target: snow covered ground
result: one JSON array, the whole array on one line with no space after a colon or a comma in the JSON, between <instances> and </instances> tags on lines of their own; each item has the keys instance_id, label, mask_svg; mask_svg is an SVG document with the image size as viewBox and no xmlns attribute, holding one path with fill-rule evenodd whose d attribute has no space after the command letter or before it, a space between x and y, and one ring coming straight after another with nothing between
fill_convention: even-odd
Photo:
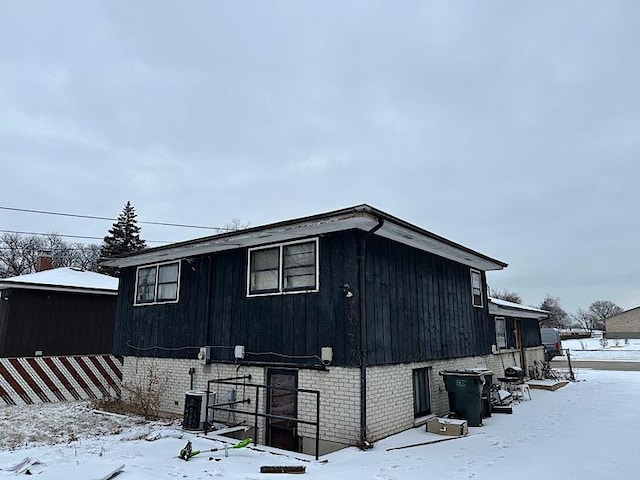
<instances>
[{"instance_id":1,"label":"snow covered ground","mask_svg":"<svg viewBox=\"0 0 640 480\"><path fill-rule=\"evenodd\" d=\"M571 358L577 360L628 361L640 361L640 339L617 340L609 339L603 339L601 335L596 335L592 338L563 340L562 342L563 350L570 349Z\"/></svg>"},{"instance_id":2,"label":"snow covered ground","mask_svg":"<svg viewBox=\"0 0 640 480\"><path fill-rule=\"evenodd\" d=\"M186 462L176 457L188 439L192 441L194 450L221 447L223 443L182 431L177 424L145 423L137 419L95 414L86 403L0 408L0 479L24 476L6 470L27 457L41 462L30 467L33 478L49 478L52 471L64 465L78 470L61 478L88 479L89 466L125 465L124 471L116 477L121 480L170 478L208 479L213 478L236 479L287 478L280 474L270 475L260 474L260 465L302 465L306 467L305 478L399 480L434 478L441 479L498 479L502 478L533 479L560 478L566 479L637 478L639 468L637 459L640 454L640 408L640 372L595 371L577 368L578 381L556 391L532 390L533 400L514 404L514 415L496 414L484 420L484 427L469 428L469 436L433 444L393 450L388 449L447 438L416 429L377 442L373 449L365 452L351 448L323 457L325 464L300 455L289 455L260 446L229 451L227 458L223 451L203 453Z\"/></svg>"}]
</instances>

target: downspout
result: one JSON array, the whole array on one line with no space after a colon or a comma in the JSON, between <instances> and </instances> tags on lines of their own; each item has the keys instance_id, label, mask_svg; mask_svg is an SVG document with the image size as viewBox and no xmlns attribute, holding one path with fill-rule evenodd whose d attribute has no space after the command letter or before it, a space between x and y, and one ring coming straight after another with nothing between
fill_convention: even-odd
<instances>
[{"instance_id":1,"label":"downspout","mask_svg":"<svg viewBox=\"0 0 640 480\"><path fill-rule=\"evenodd\" d=\"M211 283L212 265L212 261L211 254L207 256L208 261L207 276L206 282L206 286L205 313L205 320L204 337L204 341L203 346L209 345L210 323L211 313L210 315L211 299Z\"/></svg>"},{"instance_id":2,"label":"downspout","mask_svg":"<svg viewBox=\"0 0 640 480\"><path fill-rule=\"evenodd\" d=\"M204 327L202 347L209 344L210 323L211 287L211 278L212 262L211 255L207 255L208 262L205 298ZM194 380L195 368L191 366L188 371L190 378L190 390L194 390Z\"/></svg>"},{"instance_id":3,"label":"downspout","mask_svg":"<svg viewBox=\"0 0 640 480\"><path fill-rule=\"evenodd\" d=\"M367 432L367 400L366 379L367 357L367 324L366 301L366 248L367 240L378 230L384 225L384 218L378 218L378 224L366 233L360 244L360 250L358 259L359 277L359 284L360 288L359 297L360 335L360 391L361 395L360 422L360 448L365 449L373 447L367 440L366 436Z\"/></svg>"}]
</instances>

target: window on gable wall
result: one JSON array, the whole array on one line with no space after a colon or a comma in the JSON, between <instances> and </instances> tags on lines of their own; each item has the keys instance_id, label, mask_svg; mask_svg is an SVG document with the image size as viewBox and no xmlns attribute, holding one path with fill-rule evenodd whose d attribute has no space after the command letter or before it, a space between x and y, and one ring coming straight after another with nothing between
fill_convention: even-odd
<instances>
[{"instance_id":1,"label":"window on gable wall","mask_svg":"<svg viewBox=\"0 0 640 480\"><path fill-rule=\"evenodd\" d=\"M179 266L179 262L173 262L171 263L148 266L138 268L136 285L135 304L138 305L158 303L178 302Z\"/></svg>"},{"instance_id":2,"label":"window on gable wall","mask_svg":"<svg viewBox=\"0 0 640 480\"><path fill-rule=\"evenodd\" d=\"M504 317L495 317L496 342L497 349L503 349L507 347L506 336L506 322Z\"/></svg>"},{"instance_id":3,"label":"window on gable wall","mask_svg":"<svg viewBox=\"0 0 640 480\"><path fill-rule=\"evenodd\" d=\"M248 285L248 295L255 295L294 292L315 291L318 287L317 276L318 256L317 240L291 243L249 250Z\"/></svg>"},{"instance_id":4,"label":"window on gable wall","mask_svg":"<svg viewBox=\"0 0 640 480\"><path fill-rule=\"evenodd\" d=\"M482 283L481 272L476 270L471 270L471 279L472 299L472 303L474 307L483 307L482 288Z\"/></svg>"}]
</instances>

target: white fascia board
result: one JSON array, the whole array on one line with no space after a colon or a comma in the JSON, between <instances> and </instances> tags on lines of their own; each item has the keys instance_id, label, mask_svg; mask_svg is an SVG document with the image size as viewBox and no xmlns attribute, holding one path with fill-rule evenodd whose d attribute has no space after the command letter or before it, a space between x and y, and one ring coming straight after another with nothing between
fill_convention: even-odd
<instances>
[{"instance_id":1,"label":"white fascia board","mask_svg":"<svg viewBox=\"0 0 640 480\"><path fill-rule=\"evenodd\" d=\"M109 266L122 267L136 266L175 260L233 249L253 247L307 238L333 232L351 229L359 229L368 230L377 224L375 220L359 216L346 215L340 217L317 221L308 222L258 230L250 230L245 233L239 232L232 236L226 236L205 238L200 242L196 241L179 243L145 253L143 252L129 257L117 258L101 261L103 265Z\"/></svg>"},{"instance_id":2,"label":"white fascia board","mask_svg":"<svg viewBox=\"0 0 640 480\"><path fill-rule=\"evenodd\" d=\"M534 319L541 320L548 318L548 314L536 309L526 309L528 308L523 306L521 309L513 308L506 308L489 302L489 313L492 315L504 316L516 318Z\"/></svg>"},{"instance_id":3,"label":"white fascia board","mask_svg":"<svg viewBox=\"0 0 640 480\"><path fill-rule=\"evenodd\" d=\"M381 236L413 247L436 255L483 271L500 270L505 267L501 264L469 251L444 242L436 238L418 233L399 225L387 223L376 233Z\"/></svg>"},{"instance_id":4,"label":"white fascia board","mask_svg":"<svg viewBox=\"0 0 640 480\"><path fill-rule=\"evenodd\" d=\"M7 289L21 289L32 290L51 291L71 293L96 294L103 295L118 296L118 290L93 289L89 288L52 285L30 283L10 282L0 282L0 290Z\"/></svg>"},{"instance_id":5,"label":"white fascia board","mask_svg":"<svg viewBox=\"0 0 640 480\"><path fill-rule=\"evenodd\" d=\"M431 234L416 227L412 229L385 216L363 210L361 211L350 211L332 216L289 224L279 224L261 229L251 229L231 235L214 236L192 241L179 243L126 257L102 260L103 265L123 268L176 260L228 250L252 247L301 239L329 233L354 229L369 231L379 224L379 218L385 221L375 234L483 271L502 269L507 265L495 260Z\"/></svg>"}]
</instances>

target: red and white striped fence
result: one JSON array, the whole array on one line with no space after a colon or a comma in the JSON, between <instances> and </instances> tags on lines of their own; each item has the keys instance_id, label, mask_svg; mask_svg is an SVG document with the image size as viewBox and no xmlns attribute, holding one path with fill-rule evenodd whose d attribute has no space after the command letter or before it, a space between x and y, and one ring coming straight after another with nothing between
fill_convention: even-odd
<instances>
[{"instance_id":1,"label":"red and white striped fence","mask_svg":"<svg viewBox=\"0 0 640 480\"><path fill-rule=\"evenodd\" d=\"M120 395L122 386L122 359L111 355L91 355L85 356L35 357L11 358L0 358L0 405L25 405L39 403L46 403L75 400L106 398Z\"/></svg>"}]
</instances>

